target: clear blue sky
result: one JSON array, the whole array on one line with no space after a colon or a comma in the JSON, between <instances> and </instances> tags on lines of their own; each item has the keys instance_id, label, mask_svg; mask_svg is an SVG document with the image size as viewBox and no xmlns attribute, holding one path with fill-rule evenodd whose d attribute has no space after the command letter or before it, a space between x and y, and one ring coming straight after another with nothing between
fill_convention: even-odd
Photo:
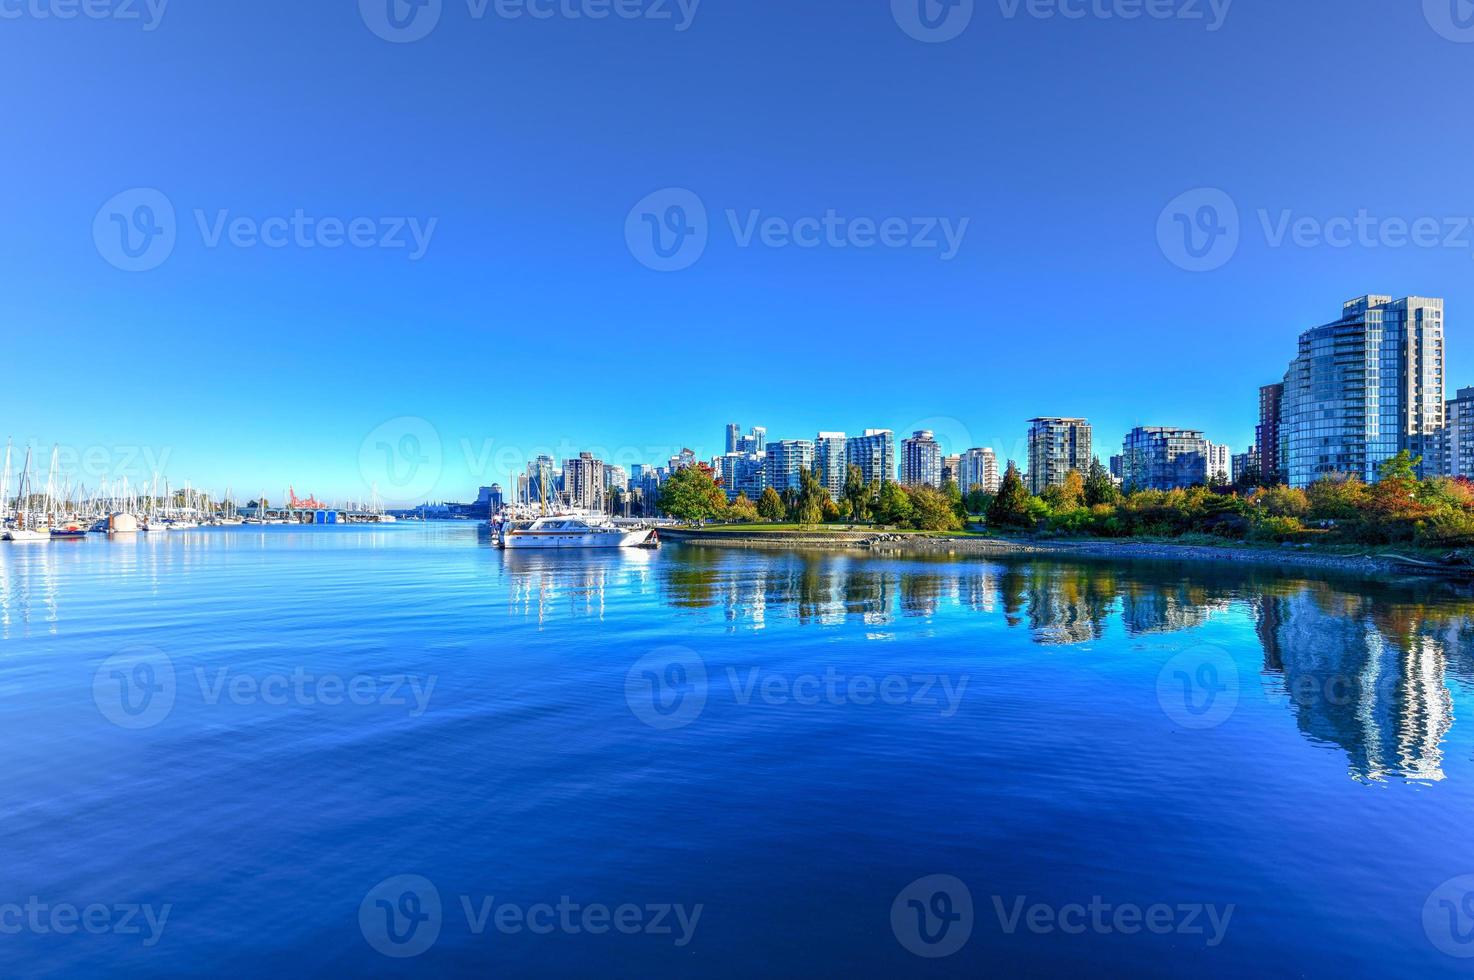
<instances>
[{"instance_id":1,"label":"clear blue sky","mask_svg":"<svg viewBox=\"0 0 1474 980\"><path fill-rule=\"evenodd\" d=\"M277 495L288 483L331 499L360 495L380 452L421 460L404 493L463 499L535 451L592 448L657 463L680 446L719 453L725 422L766 425L774 438L932 422L953 452L975 443L1020 456L1026 418L1041 414L1088 415L1105 456L1133 424L1193 425L1240 451L1252 440L1257 387L1281 376L1299 330L1333 318L1343 300L1367 291L1447 297L1450 388L1473 383L1474 229L1455 247L1274 245L1258 217L1438 219L1447 238L1474 209L1469 111L1474 44L1438 0L1236 0L1217 27L1209 0L1190 3L1206 19L1033 16L1010 0L978 0L960 36L923 44L914 0L702 0L690 19L670 0L672 19L504 16L474 0L443 0L434 29L418 41L390 43L385 1L170 3L157 21L140 0L141 19L57 19L60 0L30 0L0 24L0 81L7 95L0 252L7 370L0 391L0 435L123 456L137 446L166 461L171 481ZM969 220L959 251L945 262L937 249L739 244L752 212L793 222L833 211L843 217ZM374 240L394 217L436 222L426 249L263 247L208 241L221 212L259 222L301 211L310 218L372 218ZM1159 242L1158 224L1169 201L1194 188L1221 188L1243 219L1239 247L1218 269L1185 271ZM638 201L672 186L693 191L708 212L706 249L689 268L659 273L640 261ZM176 213L174 248L155 269L127 272L111 214L142 221L134 188L156 188ZM586 13L601 0L557 0ZM1091 0L1118 13L1131 0Z\"/></svg>"}]
</instances>

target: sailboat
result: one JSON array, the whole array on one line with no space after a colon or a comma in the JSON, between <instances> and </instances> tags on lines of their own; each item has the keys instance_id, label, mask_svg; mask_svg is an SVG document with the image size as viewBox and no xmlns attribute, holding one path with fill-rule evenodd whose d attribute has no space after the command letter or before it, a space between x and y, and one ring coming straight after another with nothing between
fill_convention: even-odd
<instances>
[{"instance_id":1,"label":"sailboat","mask_svg":"<svg viewBox=\"0 0 1474 980\"><path fill-rule=\"evenodd\" d=\"M30 488L30 469L31 451L28 446L17 493L15 512L15 526L5 532L4 539L13 542L29 542L50 541L50 534L45 530L37 529L25 508L29 506Z\"/></svg>"}]
</instances>

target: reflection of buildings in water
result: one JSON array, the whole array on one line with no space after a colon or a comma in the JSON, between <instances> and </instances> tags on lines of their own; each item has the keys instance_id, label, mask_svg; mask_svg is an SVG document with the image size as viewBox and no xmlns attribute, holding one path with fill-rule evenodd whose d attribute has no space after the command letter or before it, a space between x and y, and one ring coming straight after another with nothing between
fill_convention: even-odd
<instances>
[{"instance_id":1,"label":"reflection of buildings in water","mask_svg":"<svg viewBox=\"0 0 1474 980\"><path fill-rule=\"evenodd\" d=\"M1089 642L1102 636L1106 622L1115 606L1115 580L1109 569L1040 564L1010 566L998 578L998 589L1007 621L1012 626L1024 625L1025 617L1036 642L1045 645L1074 644Z\"/></svg>"},{"instance_id":2,"label":"reflection of buildings in water","mask_svg":"<svg viewBox=\"0 0 1474 980\"><path fill-rule=\"evenodd\" d=\"M990 569L968 570L958 577L957 597L959 604L973 612L992 613L996 610L999 586L997 573Z\"/></svg>"},{"instance_id":3,"label":"reflection of buildings in water","mask_svg":"<svg viewBox=\"0 0 1474 980\"><path fill-rule=\"evenodd\" d=\"M911 617L930 617L935 616L940 606L940 601L947 590L943 575L936 572L902 572L899 577L898 595L901 613Z\"/></svg>"},{"instance_id":4,"label":"reflection of buildings in water","mask_svg":"<svg viewBox=\"0 0 1474 980\"><path fill-rule=\"evenodd\" d=\"M566 610L571 617L594 617L602 621L606 611L606 595L611 587L635 586L637 592L648 580L651 552L635 551L576 556L531 550L500 552L505 569L510 576L509 609L526 617L535 611L539 626L544 625L550 615L566 601Z\"/></svg>"},{"instance_id":5,"label":"reflection of buildings in water","mask_svg":"<svg viewBox=\"0 0 1474 980\"><path fill-rule=\"evenodd\" d=\"M1277 680L1277 692L1288 697L1300 729L1314 740L1342 747L1349 756L1352 776L1370 781L1395 776L1433 781L1444 779L1441 744L1454 721L1452 697L1445 681L1448 659L1450 625L1425 621L1423 608L1334 591L1319 583L1287 596L1266 596L1261 602L1258 633L1264 645L1265 671Z\"/></svg>"},{"instance_id":6,"label":"reflection of buildings in water","mask_svg":"<svg viewBox=\"0 0 1474 980\"><path fill-rule=\"evenodd\" d=\"M1201 627L1215 615L1231 610L1231 601L1202 586L1179 581L1169 584L1159 584L1132 581L1121 591L1122 620L1129 637L1152 633L1177 632Z\"/></svg>"}]
</instances>

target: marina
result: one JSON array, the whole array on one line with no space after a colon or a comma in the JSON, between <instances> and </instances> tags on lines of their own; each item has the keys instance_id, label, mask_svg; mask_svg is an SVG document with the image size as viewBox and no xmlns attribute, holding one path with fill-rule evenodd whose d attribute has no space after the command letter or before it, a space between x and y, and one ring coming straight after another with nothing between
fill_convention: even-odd
<instances>
[{"instance_id":1,"label":"marina","mask_svg":"<svg viewBox=\"0 0 1474 980\"><path fill-rule=\"evenodd\" d=\"M61 471L59 447L52 448L44 483L39 481L33 468L35 451L28 445L19 455L8 441L0 474L0 540L18 543L37 543L54 540L82 540L90 534L166 533L191 530L206 526L379 524L397 521L378 501L376 491L368 504L341 508L313 498L298 498L293 488L287 490L286 503L272 507L263 495L241 506L229 489L218 499L185 483L184 490L172 490L167 479L155 474L145 487L130 486L126 476L115 483L106 480L94 490L73 482L71 476Z\"/></svg>"}]
</instances>

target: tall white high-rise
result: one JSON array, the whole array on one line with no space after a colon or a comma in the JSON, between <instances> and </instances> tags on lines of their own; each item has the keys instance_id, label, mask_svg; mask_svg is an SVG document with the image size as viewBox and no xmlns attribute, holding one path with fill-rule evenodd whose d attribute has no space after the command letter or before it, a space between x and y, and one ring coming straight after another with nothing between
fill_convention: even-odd
<instances>
[{"instance_id":1,"label":"tall white high-rise","mask_svg":"<svg viewBox=\"0 0 1474 980\"><path fill-rule=\"evenodd\" d=\"M1423 475L1436 474L1441 468L1445 406L1443 299L1370 295L1345 302L1340 320L1301 333L1298 353L1286 374L1279 429L1280 451L1288 485L1302 488L1327 475L1352 475L1374 483L1382 464L1404 450L1424 458Z\"/></svg>"},{"instance_id":2,"label":"tall white high-rise","mask_svg":"<svg viewBox=\"0 0 1474 980\"><path fill-rule=\"evenodd\" d=\"M821 482L828 490L832 499L837 501L842 497L847 475L846 452L846 434L839 432L819 432L816 438L814 466Z\"/></svg>"},{"instance_id":3,"label":"tall white high-rise","mask_svg":"<svg viewBox=\"0 0 1474 980\"><path fill-rule=\"evenodd\" d=\"M962 454L958 480L961 491L965 495L976 489L986 493L997 493L1001 484L1001 479L996 454L991 448L972 448Z\"/></svg>"}]
</instances>

